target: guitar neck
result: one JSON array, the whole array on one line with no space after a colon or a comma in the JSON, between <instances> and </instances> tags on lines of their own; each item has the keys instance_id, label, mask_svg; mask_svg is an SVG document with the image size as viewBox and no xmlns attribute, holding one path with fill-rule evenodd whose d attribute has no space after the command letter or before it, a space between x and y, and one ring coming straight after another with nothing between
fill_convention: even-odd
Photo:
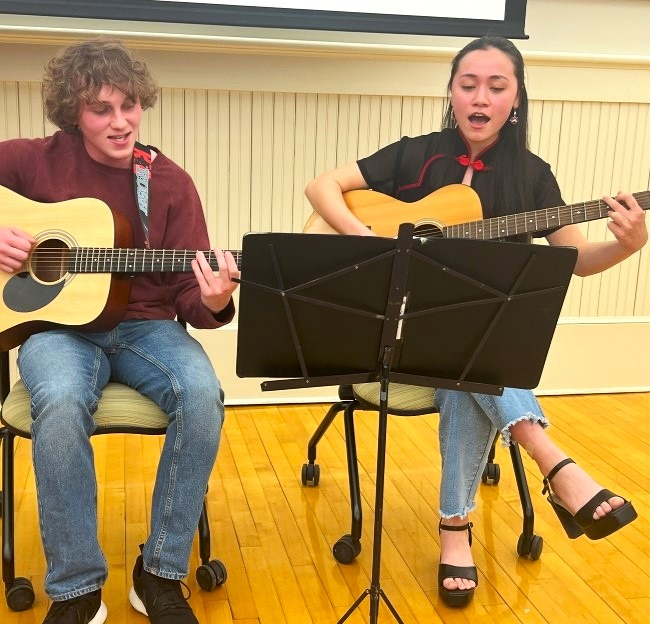
<instances>
[{"instance_id":1,"label":"guitar neck","mask_svg":"<svg viewBox=\"0 0 650 624\"><path fill-rule=\"evenodd\" d=\"M570 224L575 224L605 218L611 209L603 200L592 200L575 204L513 214L481 220L446 226L442 228L443 236L447 238L464 238L490 240L520 234L532 233L555 228ZM638 203L643 210L650 210L650 191L643 191L633 194Z\"/></svg>"},{"instance_id":2,"label":"guitar neck","mask_svg":"<svg viewBox=\"0 0 650 624\"><path fill-rule=\"evenodd\" d=\"M65 270L71 273L120 273L133 274L159 272L191 272L191 261L196 257L197 250L133 249L76 247L69 250L64 259ZM218 272L218 263L211 249L203 252L212 270ZM241 251L231 251L234 257L238 267L240 267ZM48 253L39 249L36 253Z\"/></svg>"}]
</instances>

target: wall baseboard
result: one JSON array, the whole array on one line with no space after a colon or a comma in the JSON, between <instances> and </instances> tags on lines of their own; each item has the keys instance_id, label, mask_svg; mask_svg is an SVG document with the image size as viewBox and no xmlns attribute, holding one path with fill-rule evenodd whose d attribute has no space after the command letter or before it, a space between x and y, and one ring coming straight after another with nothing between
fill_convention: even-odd
<instances>
[{"instance_id":1,"label":"wall baseboard","mask_svg":"<svg viewBox=\"0 0 650 624\"><path fill-rule=\"evenodd\" d=\"M539 385L534 391L538 395L588 394L601 393L650 392L650 320L612 318L600 319L561 319L557 327ZM215 331L192 330L196 338L203 344L211 358L224 388L228 405L310 403L331 402L337 400L337 387L325 387L264 392L261 388L262 379L237 377L235 370L237 337L236 324Z\"/></svg>"}]
</instances>

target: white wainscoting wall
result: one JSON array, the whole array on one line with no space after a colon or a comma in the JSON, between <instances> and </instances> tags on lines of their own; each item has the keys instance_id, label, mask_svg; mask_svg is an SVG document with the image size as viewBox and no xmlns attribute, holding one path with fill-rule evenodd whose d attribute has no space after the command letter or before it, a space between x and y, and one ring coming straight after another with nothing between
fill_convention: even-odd
<instances>
[{"instance_id":1,"label":"white wainscoting wall","mask_svg":"<svg viewBox=\"0 0 650 624\"><path fill-rule=\"evenodd\" d=\"M44 121L39 93L43 64L59 47L73 40L106 33L120 36L149 64L161 83L161 96L155 108L146 113L140 140L157 146L189 171L198 185L214 245L237 250L247 232L300 232L311 211L302 190L316 174L370 153L401 136L425 133L440 128L451 57L468 39L278 31L138 23L0 16L0 138L43 136L54 129ZM526 60L530 110L530 147L553 166L567 203L596 199L619 190L646 191L650 183L650 52L646 30L650 20L650 3L636 1L528 0L527 40L518 42ZM644 249L618 266L590 278L573 278L537 393L644 391L650 389L650 332L649 249ZM289 402L332 399L336 388L262 393L257 379L239 379L235 372L237 321L215 332L192 330L206 347L223 382L229 403ZM590 241L610 239L605 218L581 226Z\"/></svg>"}]
</instances>

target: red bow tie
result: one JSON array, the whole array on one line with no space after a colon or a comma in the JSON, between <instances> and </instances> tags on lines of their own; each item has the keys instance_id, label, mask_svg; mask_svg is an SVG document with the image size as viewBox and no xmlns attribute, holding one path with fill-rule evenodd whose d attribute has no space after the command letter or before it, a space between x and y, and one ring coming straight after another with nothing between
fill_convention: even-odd
<instances>
[{"instance_id":1,"label":"red bow tie","mask_svg":"<svg viewBox=\"0 0 650 624\"><path fill-rule=\"evenodd\" d=\"M471 166L474 170L479 171L484 169L484 163L479 159L473 161L466 155L462 155L455 158L461 165L466 167Z\"/></svg>"}]
</instances>

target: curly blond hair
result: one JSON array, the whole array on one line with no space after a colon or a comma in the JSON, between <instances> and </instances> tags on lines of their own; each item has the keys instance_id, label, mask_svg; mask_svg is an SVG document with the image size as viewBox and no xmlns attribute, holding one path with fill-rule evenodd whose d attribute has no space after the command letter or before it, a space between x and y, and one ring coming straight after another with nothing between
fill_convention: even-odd
<instances>
[{"instance_id":1,"label":"curly blond hair","mask_svg":"<svg viewBox=\"0 0 650 624\"><path fill-rule=\"evenodd\" d=\"M157 100L158 88L156 82L145 63L135 59L131 51L125 47L120 40L100 37L95 39L72 44L61 51L46 64L42 87L43 104L47 118L58 127L69 133L78 132L77 123L82 104L89 104L95 102L102 87L106 85L119 89L135 102L139 102L143 109L151 108Z\"/></svg>"}]
</instances>

